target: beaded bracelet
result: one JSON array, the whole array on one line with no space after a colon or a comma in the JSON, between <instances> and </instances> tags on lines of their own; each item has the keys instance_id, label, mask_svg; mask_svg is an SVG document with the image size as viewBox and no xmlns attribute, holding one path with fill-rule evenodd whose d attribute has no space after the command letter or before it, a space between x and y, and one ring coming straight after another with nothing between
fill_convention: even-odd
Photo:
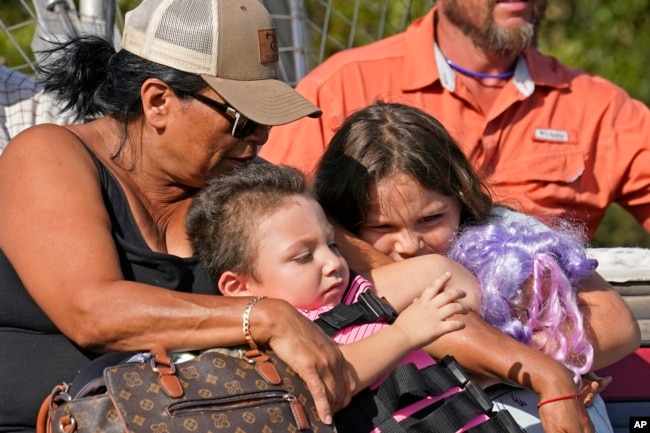
<instances>
[{"instance_id":1,"label":"beaded bracelet","mask_svg":"<svg viewBox=\"0 0 650 433\"><path fill-rule=\"evenodd\" d=\"M244 336L246 341L253 350L257 350L258 348L256 343L253 339L250 332L250 317L253 306L267 296L258 296L250 301L246 307L243 314L242 319L242 324Z\"/></svg>"}]
</instances>

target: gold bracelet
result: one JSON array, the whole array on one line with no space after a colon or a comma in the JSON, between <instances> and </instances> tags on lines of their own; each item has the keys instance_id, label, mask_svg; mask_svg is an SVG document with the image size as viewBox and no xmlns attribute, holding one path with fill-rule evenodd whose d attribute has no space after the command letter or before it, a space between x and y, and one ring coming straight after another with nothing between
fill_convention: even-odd
<instances>
[{"instance_id":1,"label":"gold bracelet","mask_svg":"<svg viewBox=\"0 0 650 433\"><path fill-rule=\"evenodd\" d=\"M243 330L244 336L246 341L253 350L257 350L258 348L256 343L253 339L250 332L250 317L253 306L258 302L267 297L265 296L258 296L250 301L246 307L242 316Z\"/></svg>"}]
</instances>

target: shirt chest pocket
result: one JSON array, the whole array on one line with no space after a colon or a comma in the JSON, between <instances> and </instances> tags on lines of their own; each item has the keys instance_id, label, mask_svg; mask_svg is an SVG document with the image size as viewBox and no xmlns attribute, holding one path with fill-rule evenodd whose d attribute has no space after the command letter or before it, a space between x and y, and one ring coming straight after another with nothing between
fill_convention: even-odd
<instances>
[{"instance_id":1,"label":"shirt chest pocket","mask_svg":"<svg viewBox=\"0 0 650 433\"><path fill-rule=\"evenodd\" d=\"M511 152L496 156L496 164L492 172L488 177L490 183L498 185L529 183L546 183L569 184L576 182L585 171L585 161L580 146L572 139L565 142L548 141L539 138L516 148Z\"/></svg>"}]
</instances>

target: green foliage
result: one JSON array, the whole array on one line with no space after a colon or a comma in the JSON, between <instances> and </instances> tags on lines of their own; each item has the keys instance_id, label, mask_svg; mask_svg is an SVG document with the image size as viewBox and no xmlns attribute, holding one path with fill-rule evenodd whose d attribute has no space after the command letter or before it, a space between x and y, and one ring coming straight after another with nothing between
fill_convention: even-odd
<instances>
[{"instance_id":1,"label":"green foliage","mask_svg":"<svg viewBox=\"0 0 650 433\"><path fill-rule=\"evenodd\" d=\"M634 97L650 105L650 80L645 79L645 71L650 55L650 3L646 0L628 0L624 1L606 0L589 1L581 0L552 1L549 7L546 21L542 29L540 40L541 49L569 65L603 77L618 84Z\"/></svg>"},{"instance_id":2,"label":"green foliage","mask_svg":"<svg viewBox=\"0 0 650 433\"><path fill-rule=\"evenodd\" d=\"M405 28L408 23L427 12L433 4L433 0L377 0L371 1L329 0L305 0L305 7L306 15L311 22L309 38L312 42L312 46L307 48L311 62L310 67L314 67L321 61L339 50L363 45L394 34Z\"/></svg>"},{"instance_id":3,"label":"green foliage","mask_svg":"<svg viewBox=\"0 0 650 433\"><path fill-rule=\"evenodd\" d=\"M35 27L34 23L30 16L29 11L25 8L20 0L2 0L2 4L0 7L0 19L7 28L6 32L0 31L0 64L5 64L10 67L15 67L20 69L24 72L29 72L29 68L21 66L26 64L27 60L16 48L16 43L23 48L27 56L31 57L30 45Z\"/></svg>"},{"instance_id":4,"label":"green foliage","mask_svg":"<svg viewBox=\"0 0 650 433\"><path fill-rule=\"evenodd\" d=\"M610 206L605 218L601 224L592 242L593 247L604 247L625 246L650 248L650 235L627 212L619 206L614 204Z\"/></svg>"},{"instance_id":5,"label":"green foliage","mask_svg":"<svg viewBox=\"0 0 650 433\"><path fill-rule=\"evenodd\" d=\"M567 0L550 2L546 20L541 31L539 43L543 51L556 57L566 64L606 78L622 87L632 96L650 106L650 81L646 77L647 62L650 58L650 3L646 0L627 0L623 2L611 0ZM593 240L593 244L600 247L627 246L650 247L650 236L627 212L617 205L611 205Z\"/></svg>"}]
</instances>

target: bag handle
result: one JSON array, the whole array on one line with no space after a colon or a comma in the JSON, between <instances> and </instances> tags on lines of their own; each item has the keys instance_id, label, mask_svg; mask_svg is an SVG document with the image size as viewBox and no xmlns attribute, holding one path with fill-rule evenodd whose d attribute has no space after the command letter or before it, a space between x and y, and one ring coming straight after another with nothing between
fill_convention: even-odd
<instances>
[{"instance_id":1,"label":"bag handle","mask_svg":"<svg viewBox=\"0 0 650 433\"><path fill-rule=\"evenodd\" d=\"M59 406L56 398L61 394L67 393L69 387L66 383L62 383L55 386L49 395L45 398L40 407L38 412L36 424L36 433L52 433L51 429L50 418L51 412Z\"/></svg>"},{"instance_id":2,"label":"bag handle","mask_svg":"<svg viewBox=\"0 0 650 433\"><path fill-rule=\"evenodd\" d=\"M245 352L244 357L248 362L254 363L256 372L267 382L274 385L278 385L282 383L282 379L275 366L270 360L269 356L257 349L252 349Z\"/></svg>"},{"instance_id":3,"label":"bag handle","mask_svg":"<svg viewBox=\"0 0 650 433\"><path fill-rule=\"evenodd\" d=\"M150 362L151 367L154 372L158 373L158 381L165 393L170 397L175 398L179 398L183 396L184 390L179 378L175 375L176 371L176 367L174 363L167 353L164 347L160 346L157 346L151 349L150 353L152 356Z\"/></svg>"}]
</instances>

